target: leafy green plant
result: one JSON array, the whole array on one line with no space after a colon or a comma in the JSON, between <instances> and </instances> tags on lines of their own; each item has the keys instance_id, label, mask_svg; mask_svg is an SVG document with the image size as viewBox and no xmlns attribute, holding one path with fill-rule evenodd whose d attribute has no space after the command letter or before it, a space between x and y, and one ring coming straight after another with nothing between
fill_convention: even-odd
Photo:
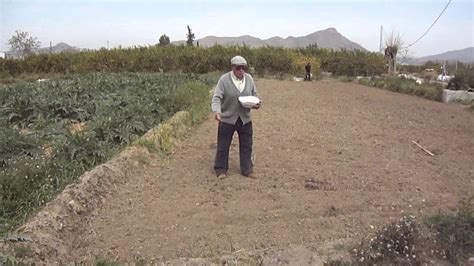
<instances>
[{"instance_id":1,"label":"leafy green plant","mask_svg":"<svg viewBox=\"0 0 474 266\"><path fill-rule=\"evenodd\" d=\"M57 193L87 170L107 160L126 145L131 143L148 131L181 110L208 110L209 87L217 81L215 76L200 76L192 74L148 74L126 73L116 74L93 73L84 75L73 75L40 83L16 83L0 87L0 170L0 234L20 223L36 208L45 204Z\"/></svg>"}]
</instances>

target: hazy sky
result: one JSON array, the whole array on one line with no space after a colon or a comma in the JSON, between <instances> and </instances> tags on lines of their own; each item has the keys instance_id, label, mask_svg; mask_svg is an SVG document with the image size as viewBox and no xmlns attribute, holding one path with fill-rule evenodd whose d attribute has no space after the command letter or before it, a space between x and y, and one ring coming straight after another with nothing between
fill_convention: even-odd
<instances>
[{"instance_id":1,"label":"hazy sky","mask_svg":"<svg viewBox=\"0 0 474 266\"><path fill-rule=\"evenodd\" d=\"M371 51L378 51L381 25L386 35L392 31L399 32L406 45L411 44L422 35L439 15L449 0L316 0L312 1L294 0L267 1L259 0L225 1L162 1L140 0L136 1L118 0L65 0L61 1L43 0L0 0L0 51L9 50L7 43L16 30L25 31L38 38L43 47L53 43L63 42L82 48L92 48L141 45L155 45L162 34L166 34L173 41L186 39L187 27L188 23L198 39L210 35L224 37L250 35L263 39L278 36L285 38L289 36L299 37L331 27L336 28L341 34ZM408 50L415 56L425 56L474 46L474 0L451 0L448 8L426 36Z\"/></svg>"}]
</instances>

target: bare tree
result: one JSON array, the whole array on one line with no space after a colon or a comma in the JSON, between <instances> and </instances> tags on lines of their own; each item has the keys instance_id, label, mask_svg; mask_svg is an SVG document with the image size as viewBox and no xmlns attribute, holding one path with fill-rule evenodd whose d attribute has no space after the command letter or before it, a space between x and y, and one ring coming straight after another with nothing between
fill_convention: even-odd
<instances>
[{"instance_id":1,"label":"bare tree","mask_svg":"<svg viewBox=\"0 0 474 266\"><path fill-rule=\"evenodd\" d=\"M389 75L392 75L396 73L396 66L397 54L402 48L403 43L400 34L392 30L392 32L390 33L385 41L385 57L387 58L388 62L388 71Z\"/></svg>"},{"instance_id":2,"label":"bare tree","mask_svg":"<svg viewBox=\"0 0 474 266\"><path fill-rule=\"evenodd\" d=\"M19 54L21 58L22 58L33 53L35 49L39 48L41 43L40 42L36 37L30 36L29 32L25 32L18 30L17 30L13 36L9 39L8 44L10 46L10 50L13 51L17 51Z\"/></svg>"}]
</instances>

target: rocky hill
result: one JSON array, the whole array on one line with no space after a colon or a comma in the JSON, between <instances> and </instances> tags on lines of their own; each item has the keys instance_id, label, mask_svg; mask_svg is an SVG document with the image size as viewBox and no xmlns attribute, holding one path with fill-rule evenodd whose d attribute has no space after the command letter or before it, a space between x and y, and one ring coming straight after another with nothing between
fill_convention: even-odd
<instances>
[{"instance_id":1,"label":"rocky hill","mask_svg":"<svg viewBox=\"0 0 474 266\"><path fill-rule=\"evenodd\" d=\"M442 62L451 61L449 62L458 61L460 62L474 64L474 47L469 47L464 49L451 51L446 52L434 55L427 56L418 58L413 58L406 61L406 63L411 64L422 64L429 61L437 61Z\"/></svg>"},{"instance_id":2,"label":"rocky hill","mask_svg":"<svg viewBox=\"0 0 474 266\"><path fill-rule=\"evenodd\" d=\"M51 53L72 52L77 52L81 51L81 49L77 47L71 46L66 43L61 42L51 47L45 47L37 49L34 52L37 54ZM22 54L18 51L8 51L6 52L5 53L5 58L20 58Z\"/></svg>"},{"instance_id":3,"label":"rocky hill","mask_svg":"<svg viewBox=\"0 0 474 266\"><path fill-rule=\"evenodd\" d=\"M259 38L247 35L236 37L226 37L208 36L197 40L200 46L208 47L217 44L225 46L240 45L246 45L252 47L258 47L269 46L291 48L300 48L315 44L322 48L356 50L367 50L360 45L348 39L341 34L334 28L329 28L324 30L318 31L305 36L297 37L290 36L286 38L282 38L278 36L263 40ZM186 41L177 41L172 44L182 44Z\"/></svg>"}]
</instances>

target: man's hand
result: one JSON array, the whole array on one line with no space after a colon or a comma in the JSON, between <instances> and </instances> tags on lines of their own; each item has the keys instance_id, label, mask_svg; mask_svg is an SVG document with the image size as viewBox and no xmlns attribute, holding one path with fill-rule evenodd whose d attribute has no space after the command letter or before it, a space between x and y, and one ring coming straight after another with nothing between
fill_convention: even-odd
<instances>
[{"instance_id":1,"label":"man's hand","mask_svg":"<svg viewBox=\"0 0 474 266\"><path fill-rule=\"evenodd\" d=\"M251 108L254 109L259 109L261 106L261 102L260 102L253 107Z\"/></svg>"},{"instance_id":2,"label":"man's hand","mask_svg":"<svg viewBox=\"0 0 474 266\"><path fill-rule=\"evenodd\" d=\"M221 120L221 113L215 113L215 119L220 122Z\"/></svg>"}]
</instances>

